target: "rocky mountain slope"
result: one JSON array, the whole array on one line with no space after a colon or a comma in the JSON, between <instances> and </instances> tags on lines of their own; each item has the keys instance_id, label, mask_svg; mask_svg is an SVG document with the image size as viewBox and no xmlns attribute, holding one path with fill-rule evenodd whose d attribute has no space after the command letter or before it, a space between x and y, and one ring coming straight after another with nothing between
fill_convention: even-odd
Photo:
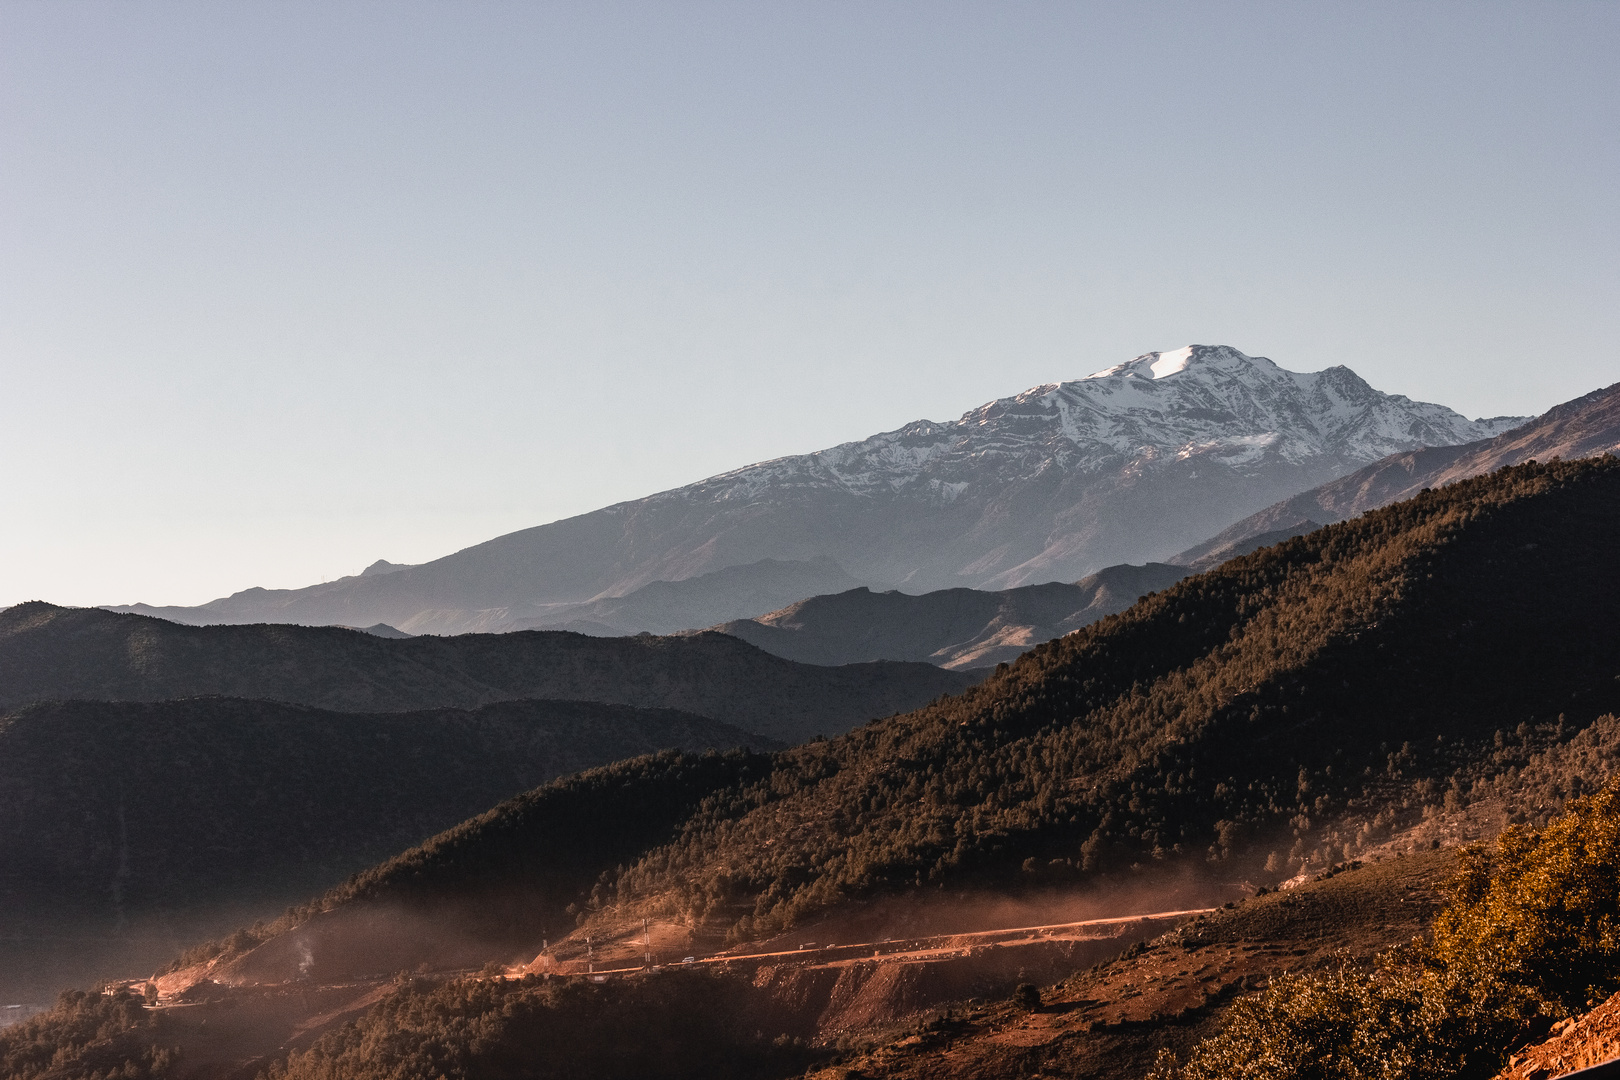
<instances>
[{"instance_id":1,"label":"rocky mountain slope","mask_svg":"<svg viewBox=\"0 0 1620 1080\"><path fill-rule=\"evenodd\" d=\"M893 591L878 593L863 588L832 595L814 596L757 618L727 622L712 628L747 641L773 654L807 663L840 664L882 659L923 661L954 669L978 668L1010 661L1026 650L1125 609L1146 594L1169 586L1192 572L1186 568L1154 563L1110 567L1073 584L1054 583L994 591L962 589L941 590L915 596Z\"/></svg>"},{"instance_id":2,"label":"rocky mountain slope","mask_svg":"<svg viewBox=\"0 0 1620 1080\"><path fill-rule=\"evenodd\" d=\"M1572 459L1620 452L1620 383L1563 404L1522 425L1493 438L1456 446L1436 447L1395 454L1348 475L1275 504L1222 530L1218 535L1171 558L1170 562L1186 565L1203 564L1222 549L1281 531L1304 531L1410 497L1428 489L1531 460Z\"/></svg>"},{"instance_id":3,"label":"rocky mountain slope","mask_svg":"<svg viewBox=\"0 0 1620 1080\"><path fill-rule=\"evenodd\" d=\"M859 442L748 466L691 485L491 540L429 563L292 590L250 589L193 609L161 608L167 618L202 623L388 624L415 632L452 633L523 619L542 618L556 605L620 596L655 581L674 581L763 560L834 559L855 578L919 592L952 587L1003 588L1054 580L1072 581L1112 564L1160 560L1210 536L1240 517L1393 453L1474 441L1513 427L1514 419L1471 421L1448 409L1378 392L1344 366L1301 375L1226 347L1191 346L1173 352L1151 353L1077 381L1046 385L983 405L950 422L919 421Z\"/></svg>"},{"instance_id":4,"label":"rocky mountain slope","mask_svg":"<svg viewBox=\"0 0 1620 1080\"><path fill-rule=\"evenodd\" d=\"M879 663L829 668L793 663L720 634L657 638L594 638L559 631L389 639L343 628L264 625L191 627L138 615L65 608L34 602L0 611L0 705L67 699L151 701L209 695L289 702L342 711L396 712L429 708L466 708L513 699L581 700L683 710L787 743L847 730L865 720L902 711L971 684L976 677L923 664Z\"/></svg>"},{"instance_id":5,"label":"rocky mountain slope","mask_svg":"<svg viewBox=\"0 0 1620 1080\"><path fill-rule=\"evenodd\" d=\"M68 701L24 706L0 714L0 908L6 912L6 934L0 941L0 998L35 1000L71 979L81 984L167 961L177 951L256 911L263 917L505 799L569 773L660 750L762 746L760 738L694 714L586 702L512 701L465 710L354 714L262 701L197 698L153 703Z\"/></svg>"}]
</instances>

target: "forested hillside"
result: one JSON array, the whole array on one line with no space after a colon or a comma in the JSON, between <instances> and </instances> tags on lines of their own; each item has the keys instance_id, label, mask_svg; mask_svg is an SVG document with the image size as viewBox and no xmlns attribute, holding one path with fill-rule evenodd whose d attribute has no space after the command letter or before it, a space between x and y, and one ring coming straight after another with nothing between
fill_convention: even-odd
<instances>
[{"instance_id":1,"label":"forested hillside","mask_svg":"<svg viewBox=\"0 0 1620 1080\"><path fill-rule=\"evenodd\" d=\"M761 742L755 736L690 714L587 702L511 701L471 711L440 710L403 714L347 714L276 703L207 698L163 703L45 702L0 715L0 903L12 912L47 910L102 915L110 925L120 913L183 906L224 895L300 897L510 797L569 773L664 749L727 749Z\"/></svg>"},{"instance_id":2,"label":"forested hillside","mask_svg":"<svg viewBox=\"0 0 1620 1080\"><path fill-rule=\"evenodd\" d=\"M1573 1017L1620 991L1620 965L1614 945L1620 919L1620 780L1581 800L1540 834L1511 828L1494 843L1465 850L1462 870L1450 884L1450 901L1434 922L1432 938L1386 952L1371 972L1349 963L1277 979L1264 996L1237 1004L1218 1035L1199 1045L1183 1067L1167 1054L1152 1075L1157 1080L1309 1080L1324 1075L1318 1063L1332 1059L1336 1076L1380 1076L1392 1080L1486 1080L1506 1065L1509 1051L1545 1036L1557 1021Z\"/></svg>"},{"instance_id":3,"label":"forested hillside","mask_svg":"<svg viewBox=\"0 0 1620 1080\"><path fill-rule=\"evenodd\" d=\"M740 933L773 929L847 896L1027 868L1031 875L1066 875L1183 855L1220 859L1257 843L1291 869L1308 853L1334 858L1324 826L1364 807L1370 831L1402 781L1450 776L1458 749L1490 747L1498 730L1565 713L1576 726L1620 704L1620 629L1612 616L1620 575L1610 542L1620 524L1620 460L1528 465L1452 486L1248 556L1149 597L1125 613L1031 652L982 686L930 708L781 756L771 780L720 798L673 844L625 872L616 888L625 899L675 893L689 909L750 903Z\"/></svg>"},{"instance_id":4,"label":"forested hillside","mask_svg":"<svg viewBox=\"0 0 1620 1080\"><path fill-rule=\"evenodd\" d=\"M621 848L599 854L585 909L661 910L725 923L737 937L762 936L841 900L943 884L996 886L1085 881L1159 863L1236 861L1218 871L1287 874L1375 841L1415 812L1469 794L1455 787L1510 769L1503 740L1527 747L1554 745L1620 704L1620 632L1612 615L1620 574L1610 543L1620 525L1620 460L1524 465L1443 489L1247 556L1149 597L1125 612L1027 654L969 692L837 738L792 749L724 780L670 830L679 834L626 863ZM545 838L570 797L559 787L544 814L532 800L500 808L372 872L319 907L359 898L470 900L546 872L518 854ZM616 778L628 806L656 768Z\"/></svg>"},{"instance_id":5,"label":"forested hillside","mask_svg":"<svg viewBox=\"0 0 1620 1080\"><path fill-rule=\"evenodd\" d=\"M26 991L162 964L185 944L217 934L250 913L270 915L511 796L583 769L670 748L700 752L762 744L758 737L692 714L588 702L518 701L460 710L391 714L340 713L278 703L206 698L162 703L57 702L31 705L0 714L0 904L8 932L0 943L0 994L9 999Z\"/></svg>"},{"instance_id":6,"label":"forested hillside","mask_svg":"<svg viewBox=\"0 0 1620 1080\"><path fill-rule=\"evenodd\" d=\"M1433 846L1424 831L1487 807L1537 827L1612 768L1620 743L1620 685L1620 634L1612 617L1620 572L1609 552L1620 521L1620 460L1609 458L1508 468L1261 550L1146 598L1129 610L1029 653L968 692L849 733L771 754L667 752L593 770L534 789L358 875L318 900L183 959L241 986L336 982L377 970L447 970L529 957L542 938L612 932L644 915L755 940L833 909L987 891L1002 896L1104 882L1153 882L1152 867L1273 881L1390 844ZM1441 1010L1392 1018L1472 1071L1500 1061L1504 1047L1536 1037L1538 1018L1611 986L1617 975L1602 949L1613 903L1548 909L1524 886L1545 877L1566 895L1590 885L1559 852L1589 832L1611 879L1614 794L1579 809L1596 823L1555 826L1551 847L1511 839L1462 883L1443 922L1439 969L1396 966L1369 981L1350 968L1284 981L1287 955L1226 948L1245 971L1277 979L1272 997L1241 1007L1227 1037L1190 1058L1187 1076L1215 1075L1259 1045L1313 1053L1323 1016L1371 1047L1403 1002ZM555 1031L573 1004L540 985L512 990L456 983L405 994L289 1065L292 1075L333 1075L353 1069L493 1068L535 1031ZM1074 1039L1019 1053L998 1034L1044 999L1034 987L1014 1007L976 1008L966 1027L941 1020L922 1035L988 1039L983 1059L1036 1067ZM1074 992L1113 994L1086 1028L1106 1043L1134 1000L1135 950ZM759 1077L797 1072L806 1060L788 1044L751 1042L733 1025L711 1039ZM1168 1003L1191 973L1192 931L1154 953ZM1190 997L1188 1022L1204 1023L1257 987L1248 976ZM1463 947L1495 909L1534 933L1509 949ZM82 1002L28 1027L38 1057ZM680 1003L646 998L648 1024L679 1027ZM84 1054L117 1043L116 1023L84 1042ZM1291 892L1263 909L1279 917L1300 910ZM576 1067L618 1066L610 1044ZM1368 945L1390 921L1360 912ZM909 1061L906 1052L856 1063ZM1439 996L1422 988L1437 969Z\"/></svg>"}]
</instances>

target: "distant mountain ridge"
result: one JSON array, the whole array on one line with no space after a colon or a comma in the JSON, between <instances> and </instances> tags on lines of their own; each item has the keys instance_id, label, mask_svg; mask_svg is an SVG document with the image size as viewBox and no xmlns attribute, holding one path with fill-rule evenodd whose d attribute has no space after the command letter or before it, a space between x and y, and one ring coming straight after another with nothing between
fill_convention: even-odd
<instances>
[{"instance_id":1,"label":"distant mountain ridge","mask_svg":"<svg viewBox=\"0 0 1620 1080\"><path fill-rule=\"evenodd\" d=\"M1047 580L1075 580L1111 564L1163 559L1212 535L1238 517L1393 453L1480 440L1512 427L1518 419L1470 420L1449 409L1378 392L1345 366L1302 375L1224 346L1190 346L1173 352L1150 353L1081 380L1045 385L980 406L952 422L921 421L857 442L748 466L673 490L500 537L428 563L292 590L249 589L198 607L160 609L165 616L194 623L281 622L364 626L381 621L414 633L453 633L489 627L493 610L505 621L545 616L547 607L615 598L655 581L675 581L763 560L833 559L858 581L891 583L913 592L955 587L1006 588Z\"/></svg>"},{"instance_id":2,"label":"distant mountain ridge","mask_svg":"<svg viewBox=\"0 0 1620 1080\"><path fill-rule=\"evenodd\" d=\"M209 695L288 702L347 712L401 712L433 708L473 708L495 702L526 699L597 701L646 708L680 709L790 744L821 734L831 735L969 686L977 677L922 664L880 663L830 668L796 664L719 633L679 637L595 638L557 631L389 639L345 628L274 625L191 627L142 616L32 602L0 611L0 706L52 700L155 701Z\"/></svg>"},{"instance_id":3,"label":"distant mountain ridge","mask_svg":"<svg viewBox=\"0 0 1620 1080\"><path fill-rule=\"evenodd\" d=\"M1390 456L1355 472L1275 504L1224 529L1214 537L1173 557L1170 561L1182 565L1202 564L1224 547L1243 544L1263 535L1306 531L1417 495L1422 491L1532 460L1574 459L1620 452L1620 387L1618 383L1557 406L1542 415L1493 438L1455 446L1433 447Z\"/></svg>"},{"instance_id":4,"label":"distant mountain ridge","mask_svg":"<svg viewBox=\"0 0 1620 1080\"><path fill-rule=\"evenodd\" d=\"M712 629L740 638L777 655L807 663L838 664L882 659L923 661L954 669L975 669L1010 661L1030 648L1128 608L1142 596L1170 586L1193 571L1184 567L1154 563L1110 567L1075 584L1050 583L997 591L950 589L913 596L894 591L875 593L865 588L809 598L758 618L725 622Z\"/></svg>"},{"instance_id":5,"label":"distant mountain ridge","mask_svg":"<svg viewBox=\"0 0 1620 1080\"><path fill-rule=\"evenodd\" d=\"M973 670L1011 661L1028 649L1079 630L1189 576L1251 552L1315 530L1319 525L1308 520L1286 527L1209 545L1167 563L1113 565L1072 584L1055 582L1000 590L948 589L916 595L859 588L836 594L813 596L756 618L734 620L711 627L784 658L815 664L848 664L877 660L924 661L950 669Z\"/></svg>"},{"instance_id":6,"label":"distant mountain ridge","mask_svg":"<svg viewBox=\"0 0 1620 1080\"><path fill-rule=\"evenodd\" d=\"M864 585L831 559L825 556L803 561L762 560L752 564L733 566L679 581L654 581L623 596L563 607L545 616L517 620L500 629L559 629L591 634L675 633L772 610L809 596L839 592Z\"/></svg>"}]
</instances>

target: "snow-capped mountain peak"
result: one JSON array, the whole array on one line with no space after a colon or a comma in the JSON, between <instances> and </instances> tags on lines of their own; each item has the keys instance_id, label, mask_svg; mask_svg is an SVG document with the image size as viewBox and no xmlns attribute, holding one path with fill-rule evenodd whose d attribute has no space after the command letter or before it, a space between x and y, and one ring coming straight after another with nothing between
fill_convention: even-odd
<instances>
[{"instance_id":1,"label":"snow-capped mountain peak","mask_svg":"<svg viewBox=\"0 0 1620 1080\"><path fill-rule=\"evenodd\" d=\"M1469 419L1449 408L1380 392L1343 365L1303 374L1229 347L1194 345L1144 355L1081 379L1043 385L987 403L950 422L919 420L896 430L819 451L755 464L624 506L625 513L653 506L696 519L741 513L763 520L813 504L830 519L852 513L851 521L942 514L977 523L958 539L936 541L958 550L948 573L931 556L912 562L898 537L879 546L900 545L890 557L867 564L871 577L899 582L992 585L1083 576L1102 565L1176 550L1181 536L1212 535L1244 505L1258 508L1387 456L1426 446L1455 445L1491 437L1521 422L1517 418ZM846 540L817 542L849 557Z\"/></svg>"},{"instance_id":2,"label":"snow-capped mountain peak","mask_svg":"<svg viewBox=\"0 0 1620 1080\"><path fill-rule=\"evenodd\" d=\"M1255 512L1396 452L1484 440L1518 424L1517 418L1469 419L1450 409L1378 391L1345 366L1302 374L1228 347L1195 345L1144 355L1084 378L1038 386L982 405L949 422L922 420L862 440L747 466L688 485L495 539L428 564L272 596L262 590L230 599L230 621L303 620L363 625L381 621L415 631L447 632L485 627L491 612L624 595L653 581L677 581L734 566L831 558L855 578L916 591L954 586L997 588L1047 581L1074 581L1111 564L1166 559ZM219 622L225 610L214 604L199 617Z\"/></svg>"},{"instance_id":3,"label":"snow-capped mountain peak","mask_svg":"<svg viewBox=\"0 0 1620 1080\"><path fill-rule=\"evenodd\" d=\"M653 498L755 502L819 487L868 498L903 497L946 503L1045 476L1162 469L1175 462L1198 461L1247 473L1283 466L1334 476L1387 455L1426 446L1453 445L1493 436L1520 422L1516 417L1475 422L1446 407L1379 392L1345 366L1301 374L1229 347L1194 345L1171 351L1149 353L1079 380L1039 386L980 406L952 422L917 421L898 430L816 452L751 465Z\"/></svg>"}]
</instances>

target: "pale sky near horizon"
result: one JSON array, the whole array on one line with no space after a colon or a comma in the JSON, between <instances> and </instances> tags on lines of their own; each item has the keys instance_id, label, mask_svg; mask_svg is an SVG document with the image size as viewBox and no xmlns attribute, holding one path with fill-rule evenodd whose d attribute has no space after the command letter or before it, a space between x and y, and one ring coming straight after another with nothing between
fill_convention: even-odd
<instances>
[{"instance_id":1,"label":"pale sky near horizon","mask_svg":"<svg viewBox=\"0 0 1620 1080\"><path fill-rule=\"evenodd\" d=\"M296 587L358 571L375 558L420 562L487 538L780 455L814 450L1192 342L1230 345L1300 371L1347 363L1376 387L1481 415L1530 414L1620 379L1619 4L553 3L0 3L0 603L196 603L249 586Z\"/></svg>"}]
</instances>

